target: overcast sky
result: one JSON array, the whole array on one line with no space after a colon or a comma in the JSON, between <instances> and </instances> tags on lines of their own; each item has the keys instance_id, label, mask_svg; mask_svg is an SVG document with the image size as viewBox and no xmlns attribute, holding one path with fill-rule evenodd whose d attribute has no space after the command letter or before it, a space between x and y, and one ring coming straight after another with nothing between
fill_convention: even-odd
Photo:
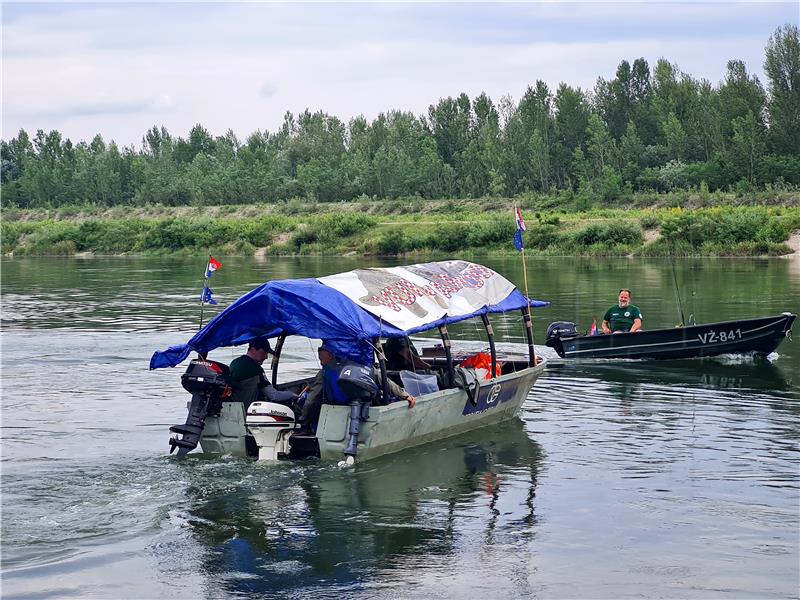
<instances>
[{"instance_id":1,"label":"overcast sky","mask_svg":"<svg viewBox=\"0 0 800 600\"><path fill-rule=\"evenodd\" d=\"M346 120L360 113L372 120L381 112L399 108L421 114L441 98L465 92L472 98L484 91L497 102L507 93L516 100L539 78L555 89L560 81L591 90L598 76L612 79L619 61L644 57L653 67L657 59L664 57L692 76L720 82L728 59L739 58L763 81L763 49L773 30L786 23L798 24L800 2L635 3L559 2L537 3L173 3L2 3L2 139L11 139L22 127L28 131L56 129L74 141L91 140L97 133L120 144L141 147L142 134L153 125L163 125L175 136L185 136L196 122L218 136L231 129L242 139L255 130L277 130L286 111L321 110Z\"/></svg>"}]
</instances>

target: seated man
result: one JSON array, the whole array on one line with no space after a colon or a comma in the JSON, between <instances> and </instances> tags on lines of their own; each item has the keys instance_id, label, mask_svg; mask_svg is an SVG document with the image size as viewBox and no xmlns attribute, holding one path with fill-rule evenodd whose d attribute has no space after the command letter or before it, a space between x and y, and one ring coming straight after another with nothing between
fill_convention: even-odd
<instances>
[{"instance_id":1,"label":"seated man","mask_svg":"<svg viewBox=\"0 0 800 600\"><path fill-rule=\"evenodd\" d=\"M230 377L234 400L243 402L245 410L255 401L268 401L287 404L297 400L298 395L290 391L279 390L272 386L263 369L262 365L268 354L273 353L269 341L265 338L261 338L250 341L247 353L233 360L230 365Z\"/></svg>"},{"instance_id":2,"label":"seated man","mask_svg":"<svg viewBox=\"0 0 800 600\"><path fill-rule=\"evenodd\" d=\"M308 391L299 421L303 429L308 430L318 422L321 405L323 401L342 403L341 392L333 387L340 366L330 348L324 344L318 348L319 361L322 367L318 372ZM415 407L416 399L394 383L389 380L389 388L390 394L398 398L406 400L411 408ZM372 373L377 382L380 378L379 373Z\"/></svg>"},{"instance_id":3,"label":"seated man","mask_svg":"<svg viewBox=\"0 0 800 600\"><path fill-rule=\"evenodd\" d=\"M413 371L418 370L427 370L431 369L431 365L421 359L415 347L407 337L389 338L384 345L384 349L386 357L386 368L393 371L409 370Z\"/></svg>"},{"instance_id":4,"label":"seated man","mask_svg":"<svg viewBox=\"0 0 800 600\"><path fill-rule=\"evenodd\" d=\"M603 317L602 326L603 332L607 334L622 332L633 332L640 331L642 327L642 315L638 307L630 304L631 294L630 289L624 288L619 291L618 305L610 307Z\"/></svg>"}]
</instances>

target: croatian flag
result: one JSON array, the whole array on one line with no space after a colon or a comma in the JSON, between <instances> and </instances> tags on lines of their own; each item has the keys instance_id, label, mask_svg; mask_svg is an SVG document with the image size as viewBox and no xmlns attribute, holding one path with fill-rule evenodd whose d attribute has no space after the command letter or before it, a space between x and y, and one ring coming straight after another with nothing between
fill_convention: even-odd
<instances>
[{"instance_id":1,"label":"croatian flag","mask_svg":"<svg viewBox=\"0 0 800 600\"><path fill-rule=\"evenodd\" d=\"M213 257L209 256L209 260L206 274L206 278L210 277L212 274L222 266L221 263L214 259Z\"/></svg>"},{"instance_id":2,"label":"croatian flag","mask_svg":"<svg viewBox=\"0 0 800 600\"><path fill-rule=\"evenodd\" d=\"M598 335L596 320L594 320L589 332L589 336L594 336Z\"/></svg>"},{"instance_id":3,"label":"croatian flag","mask_svg":"<svg viewBox=\"0 0 800 600\"><path fill-rule=\"evenodd\" d=\"M515 206L514 209L517 227L517 230L514 237L514 244L515 248L519 251L523 251L524 249L522 233L527 230L519 208Z\"/></svg>"},{"instance_id":4,"label":"croatian flag","mask_svg":"<svg viewBox=\"0 0 800 600\"><path fill-rule=\"evenodd\" d=\"M212 298L213 293L211 289L205 286L201 295L201 303L207 303L211 305L216 305L217 301Z\"/></svg>"}]
</instances>

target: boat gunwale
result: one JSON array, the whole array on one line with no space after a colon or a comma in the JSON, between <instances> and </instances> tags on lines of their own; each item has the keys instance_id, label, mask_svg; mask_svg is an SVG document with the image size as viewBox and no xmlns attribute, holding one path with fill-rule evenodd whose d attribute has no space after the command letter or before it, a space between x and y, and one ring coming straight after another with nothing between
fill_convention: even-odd
<instances>
[{"instance_id":1,"label":"boat gunwale","mask_svg":"<svg viewBox=\"0 0 800 600\"><path fill-rule=\"evenodd\" d=\"M610 334L602 333L595 336L583 335L564 337L559 338L563 341L579 339L605 339L605 336L613 335L617 338L623 335L622 340L627 336L632 336L642 334L651 334L665 332L673 332L698 328L719 326L730 324L764 320L771 320L770 324L780 321L798 317L794 313L786 312L776 316L758 317L701 324L678 326L671 328L665 328L641 330L634 332L619 332ZM769 326L769 324L764 326L752 331L756 331Z\"/></svg>"}]
</instances>

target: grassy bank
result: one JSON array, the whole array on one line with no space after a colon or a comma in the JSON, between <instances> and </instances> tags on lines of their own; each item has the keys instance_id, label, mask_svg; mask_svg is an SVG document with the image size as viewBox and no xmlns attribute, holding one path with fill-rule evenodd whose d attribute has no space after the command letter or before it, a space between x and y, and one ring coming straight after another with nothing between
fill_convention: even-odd
<instances>
[{"instance_id":1,"label":"grassy bank","mask_svg":"<svg viewBox=\"0 0 800 600\"><path fill-rule=\"evenodd\" d=\"M370 201L320 204L296 201L259 206L114 208L64 207L57 210L4 211L0 229L3 253L18 255L68 255L84 252L101 254L152 253L213 253L221 255L250 255L259 252L276 255L409 254L499 254L515 252L511 243L515 229L510 200L475 200L428 202L416 198L403 201ZM533 255L779 255L793 252L786 244L792 232L800 229L800 209L795 201L784 202L784 206L730 205L731 198L718 198L720 206L686 208L701 205L702 198L688 199L668 197L639 208L599 208L577 212L566 212L549 208L546 196L516 199L523 207L528 229L525 235L526 250Z\"/></svg>"}]
</instances>

